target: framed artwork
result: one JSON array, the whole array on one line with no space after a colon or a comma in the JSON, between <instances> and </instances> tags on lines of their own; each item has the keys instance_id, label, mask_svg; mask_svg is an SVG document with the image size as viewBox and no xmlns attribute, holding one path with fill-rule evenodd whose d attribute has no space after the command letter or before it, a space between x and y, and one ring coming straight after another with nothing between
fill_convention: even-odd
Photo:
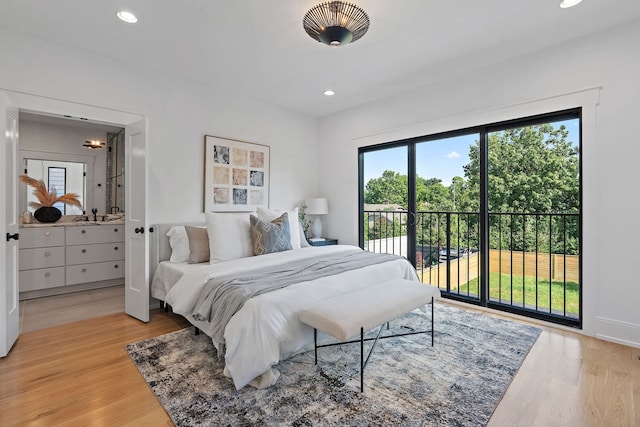
<instances>
[{"instance_id":1,"label":"framed artwork","mask_svg":"<svg viewBox=\"0 0 640 427\"><path fill-rule=\"evenodd\" d=\"M269 207L270 151L269 146L205 135L204 211L253 211L259 206Z\"/></svg>"}]
</instances>

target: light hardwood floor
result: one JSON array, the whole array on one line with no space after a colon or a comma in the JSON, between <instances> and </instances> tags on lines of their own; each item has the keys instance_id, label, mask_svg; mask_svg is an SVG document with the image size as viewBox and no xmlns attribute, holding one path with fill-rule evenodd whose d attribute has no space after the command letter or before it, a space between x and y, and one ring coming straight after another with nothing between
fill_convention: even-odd
<instances>
[{"instance_id":1,"label":"light hardwood floor","mask_svg":"<svg viewBox=\"0 0 640 427\"><path fill-rule=\"evenodd\" d=\"M154 310L149 323L144 324L122 313L76 322L22 334L8 356L0 361L0 426L29 425L76 425L141 426L172 425L170 420L130 360L123 346L127 344L180 329L188 325L181 317ZM640 350L594 339L544 326L543 331L490 420L488 426L640 426Z\"/></svg>"},{"instance_id":2,"label":"light hardwood floor","mask_svg":"<svg viewBox=\"0 0 640 427\"><path fill-rule=\"evenodd\" d=\"M124 296L124 285L118 285L98 289L82 291L67 294L44 297L20 301L20 326L21 334L53 326L110 314L123 312L125 307Z\"/></svg>"}]
</instances>

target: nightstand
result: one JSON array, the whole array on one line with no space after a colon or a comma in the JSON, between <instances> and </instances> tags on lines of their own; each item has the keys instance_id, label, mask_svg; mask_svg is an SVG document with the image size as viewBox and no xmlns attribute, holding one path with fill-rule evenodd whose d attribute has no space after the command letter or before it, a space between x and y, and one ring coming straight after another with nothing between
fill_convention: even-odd
<instances>
[{"instance_id":1,"label":"nightstand","mask_svg":"<svg viewBox=\"0 0 640 427\"><path fill-rule=\"evenodd\" d=\"M320 246L337 245L339 240L330 238L326 238L323 240L317 241L313 241L307 240L310 245L313 246Z\"/></svg>"}]
</instances>

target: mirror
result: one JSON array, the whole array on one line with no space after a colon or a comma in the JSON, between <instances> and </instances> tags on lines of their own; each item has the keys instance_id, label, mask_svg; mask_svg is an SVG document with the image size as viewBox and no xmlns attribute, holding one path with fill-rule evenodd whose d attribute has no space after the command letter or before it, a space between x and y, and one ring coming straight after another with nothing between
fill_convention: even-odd
<instances>
[{"instance_id":1,"label":"mirror","mask_svg":"<svg viewBox=\"0 0 640 427\"><path fill-rule=\"evenodd\" d=\"M43 180L50 187L55 186L58 194L76 193L80 196L84 211L90 214L92 209L97 209L98 215L124 212L124 128L91 122L76 118L36 114L21 111L19 118L20 128L19 155L20 174L24 173L34 178ZM32 187L21 184L19 194L19 212L33 209L28 207L28 202L34 200ZM80 215L84 213L78 208L67 205L60 205L61 211L66 215ZM100 148L90 148L84 141L101 141Z\"/></svg>"},{"instance_id":2,"label":"mirror","mask_svg":"<svg viewBox=\"0 0 640 427\"><path fill-rule=\"evenodd\" d=\"M49 189L55 188L57 194L74 193L78 195L83 208L86 204L86 185L85 181L86 163L76 162L56 161L37 159L31 159L27 158L25 161L25 169L30 177L35 179L42 180ZM85 212L78 207L64 204L65 203L56 203L54 206L60 210L63 215L81 215ZM29 211L35 210L29 206L29 202L40 202L33 193L33 189L29 188L26 195L27 206Z\"/></svg>"}]
</instances>

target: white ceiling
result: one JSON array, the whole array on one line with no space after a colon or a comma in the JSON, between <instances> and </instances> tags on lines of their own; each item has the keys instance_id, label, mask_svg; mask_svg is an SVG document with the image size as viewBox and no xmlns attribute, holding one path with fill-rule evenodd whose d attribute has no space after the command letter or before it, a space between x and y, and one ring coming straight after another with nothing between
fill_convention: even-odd
<instances>
[{"instance_id":1,"label":"white ceiling","mask_svg":"<svg viewBox=\"0 0 640 427\"><path fill-rule=\"evenodd\" d=\"M559 0L351 0L368 11L372 27L362 39L348 46L332 48L312 40L304 31L301 24L304 13L320 1L304 0L30 0L0 0L0 27L135 66L202 83L311 115L320 117L432 83L451 75L522 55L581 36L640 19L640 0L586 0L572 9L559 9ZM120 9L130 10L138 16L139 22L134 25L122 23L114 15ZM326 98L322 93L327 87L336 90L336 96Z\"/></svg>"}]
</instances>

